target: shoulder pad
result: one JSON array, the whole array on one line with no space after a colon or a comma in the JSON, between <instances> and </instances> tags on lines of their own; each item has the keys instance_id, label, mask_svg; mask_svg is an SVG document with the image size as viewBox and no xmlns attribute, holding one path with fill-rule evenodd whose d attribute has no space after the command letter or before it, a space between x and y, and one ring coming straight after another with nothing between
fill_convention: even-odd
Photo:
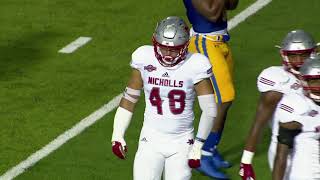
<instances>
[{"instance_id":1,"label":"shoulder pad","mask_svg":"<svg viewBox=\"0 0 320 180\"><path fill-rule=\"evenodd\" d=\"M275 91L284 93L283 92L283 85L287 82L289 82L290 78L285 70L280 66L274 66L263 70L260 74L257 79L257 86L260 92Z\"/></svg>"},{"instance_id":2,"label":"shoulder pad","mask_svg":"<svg viewBox=\"0 0 320 180\"><path fill-rule=\"evenodd\" d=\"M133 68L137 69L141 69L148 59L149 61L150 59L150 57L154 56L153 46L148 45L144 45L136 49L132 54L132 59L130 63L130 66Z\"/></svg>"},{"instance_id":3,"label":"shoulder pad","mask_svg":"<svg viewBox=\"0 0 320 180\"><path fill-rule=\"evenodd\" d=\"M193 73L193 83L195 84L203 79L208 78L212 76L212 66L208 58L205 56L199 53L194 53L193 55L192 53L188 60L189 66Z\"/></svg>"},{"instance_id":4,"label":"shoulder pad","mask_svg":"<svg viewBox=\"0 0 320 180\"><path fill-rule=\"evenodd\" d=\"M198 53L193 53L190 57L189 61L191 62L193 68L197 69L201 71L203 69L207 69L209 66L209 68L212 67L212 66L209 60L205 55Z\"/></svg>"}]
</instances>

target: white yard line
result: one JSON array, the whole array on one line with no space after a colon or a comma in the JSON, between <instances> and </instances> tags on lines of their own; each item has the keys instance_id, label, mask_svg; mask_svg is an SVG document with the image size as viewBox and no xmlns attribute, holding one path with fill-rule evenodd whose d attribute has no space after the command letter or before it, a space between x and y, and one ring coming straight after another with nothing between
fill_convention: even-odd
<instances>
[{"instance_id":1,"label":"white yard line","mask_svg":"<svg viewBox=\"0 0 320 180\"><path fill-rule=\"evenodd\" d=\"M92 38L90 37L81 37L77 38L77 39L66 46L58 51L60 53L72 53L82 46L89 42Z\"/></svg>"},{"instance_id":2,"label":"white yard line","mask_svg":"<svg viewBox=\"0 0 320 180\"><path fill-rule=\"evenodd\" d=\"M22 173L27 169L32 166L40 160L48 155L57 149L72 138L79 134L88 127L92 125L105 115L117 107L119 104L122 94L119 94L109 102L96 111L91 114L82 120L70 129L60 135L55 139L45 146L36 152L31 155L25 160L16 165L0 176L0 180L9 180L14 178ZM273 0L257 0L257 1L229 21L229 30L230 30L237 26L237 25L272 1Z\"/></svg>"},{"instance_id":3,"label":"white yard line","mask_svg":"<svg viewBox=\"0 0 320 180\"><path fill-rule=\"evenodd\" d=\"M12 179L22 173L27 169L43 158L45 157L57 149L69 140L74 137L81 133L84 130L92 125L106 114L113 110L113 109L119 105L120 100L122 96L122 94L120 94L114 98L108 103L103 106L82 120L70 129L66 131L48 144L36 152L31 155L25 160L21 162L17 165L9 170L1 176L0 177L1 180L8 180Z\"/></svg>"},{"instance_id":4,"label":"white yard line","mask_svg":"<svg viewBox=\"0 0 320 180\"><path fill-rule=\"evenodd\" d=\"M252 4L247 8L237 15L231 19L228 23L228 30L230 30L237 26L240 23L244 21L249 17L261 9L265 6L269 4L272 0L257 0L256 2Z\"/></svg>"}]
</instances>

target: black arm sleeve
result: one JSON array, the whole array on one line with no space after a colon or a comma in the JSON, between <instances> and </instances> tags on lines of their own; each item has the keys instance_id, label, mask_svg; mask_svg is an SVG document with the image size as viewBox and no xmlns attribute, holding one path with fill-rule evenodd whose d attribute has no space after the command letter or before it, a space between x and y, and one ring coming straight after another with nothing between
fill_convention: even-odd
<instances>
[{"instance_id":1,"label":"black arm sleeve","mask_svg":"<svg viewBox=\"0 0 320 180\"><path fill-rule=\"evenodd\" d=\"M288 145L288 146L291 150L292 147L293 149L294 137L300 133L301 133L301 129L288 129L280 126L279 129L279 134L277 138L279 143L283 144Z\"/></svg>"}]
</instances>

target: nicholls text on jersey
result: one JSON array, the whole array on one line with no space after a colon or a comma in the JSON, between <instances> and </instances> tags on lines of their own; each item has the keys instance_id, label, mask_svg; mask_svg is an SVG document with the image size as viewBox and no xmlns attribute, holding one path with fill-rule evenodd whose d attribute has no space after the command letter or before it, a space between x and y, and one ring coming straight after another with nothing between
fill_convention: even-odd
<instances>
[{"instance_id":1,"label":"nicholls text on jersey","mask_svg":"<svg viewBox=\"0 0 320 180\"><path fill-rule=\"evenodd\" d=\"M154 77L149 77L148 80L148 84L151 84L160 86L175 87L181 87L179 88L183 87L183 81L174 80L170 79L165 79Z\"/></svg>"}]
</instances>

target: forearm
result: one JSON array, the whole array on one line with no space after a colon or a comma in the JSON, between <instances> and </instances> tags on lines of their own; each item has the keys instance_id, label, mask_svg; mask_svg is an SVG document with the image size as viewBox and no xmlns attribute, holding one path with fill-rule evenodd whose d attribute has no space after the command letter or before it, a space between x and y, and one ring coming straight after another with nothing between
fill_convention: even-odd
<instances>
[{"instance_id":1,"label":"forearm","mask_svg":"<svg viewBox=\"0 0 320 180\"><path fill-rule=\"evenodd\" d=\"M278 103L282 97L282 94L275 92L267 92L261 94L256 112L254 120L254 124L252 126L248 137L246 141L245 149L252 152L255 152L257 144L262 135L263 131L264 128L267 124L272 118L273 114Z\"/></svg>"},{"instance_id":2,"label":"forearm","mask_svg":"<svg viewBox=\"0 0 320 180\"><path fill-rule=\"evenodd\" d=\"M256 150L256 145L257 145L260 138L262 134L264 125L265 123L264 121L260 122L258 120L258 122L256 121L251 129L250 133L247 139L243 154L241 159L241 163L250 164L252 164L252 159L253 161L254 154Z\"/></svg>"},{"instance_id":3,"label":"forearm","mask_svg":"<svg viewBox=\"0 0 320 180\"><path fill-rule=\"evenodd\" d=\"M299 123L295 121L285 123L281 123L281 119L280 121L279 126L278 138L277 136L278 142L277 147L277 151L274 163L273 174L273 180L281 180L283 179L286 168L287 163L287 159L289 152L289 150L293 148L294 144L294 140L295 138L301 131L302 124Z\"/></svg>"},{"instance_id":4,"label":"forearm","mask_svg":"<svg viewBox=\"0 0 320 180\"><path fill-rule=\"evenodd\" d=\"M288 151L288 147L287 146L282 144L278 144L278 148L274 163L274 165L272 175L272 179L275 180L282 180L284 176L285 171L287 162Z\"/></svg>"},{"instance_id":5,"label":"forearm","mask_svg":"<svg viewBox=\"0 0 320 180\"><path fill-rule=\"evenodd\" d=\"M204 140L207 139L207 138L209 135L213 126L214 120L214 116L213 118L207 117L206 113L202 112L199 123L198 127L198 131L197 132L196 137Z\"/></svg>"},{"instance_id":6,"label":"forearm","mask_svg":"<svg viewBox=\"0 0 320 180\"><path fill-rule=\"evenodd\" d=\"M198 98L199 104L202 111L201 117L199 123L198 131L196 137L202 139L207 139L208 136L211 131L214 121L215 118L217 114L217 108L214 96L213 94L206 94L208 95L204 95L198 96Z\"/></svg>"},{"instance_id":7,"label":"forearm","mask_svg":"<svg viewBox=\"0 0 320 180\"><path fill-rule=\"evenodd\" d=\"M245 150L246 150L250 151L255 153L258 142L261 137L263 132L263 128L265 127L266 122L261 122L259 123L255 123L252 127L250 131L249 136L247 138L245 146Z\"/></svg>"},{"instance_id":8,"label":"forearm","mask_svg":"<svg viewBox=\"0 0 320 180\"><path fill-rule=\"evenodd\" d=\"M130 111L120 106L119 106L117 110L114 118L113 131L111 141L121 141L124 139L125 133L131 121L132 115L133 113Z\"/></svg>"},{"instance_id":9,"label":"forearm","mask_svg":"<svg viewBox=\"0 0 320 180\"><path fill-rule=\"evenodd\" d=\"M272 180L283 180L284 174L286 167L286 161L275 161L275 163L272 175Z\"/></svg>"}]
</instances>

